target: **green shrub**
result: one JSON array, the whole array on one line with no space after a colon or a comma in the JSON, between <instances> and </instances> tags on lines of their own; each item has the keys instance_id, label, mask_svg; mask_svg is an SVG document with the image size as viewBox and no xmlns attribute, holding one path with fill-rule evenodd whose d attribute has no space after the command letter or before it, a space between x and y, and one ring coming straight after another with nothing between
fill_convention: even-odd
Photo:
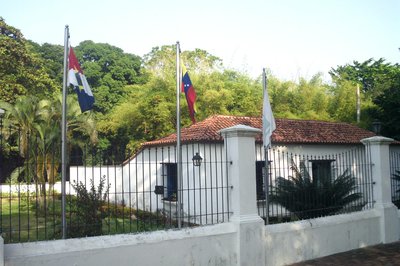
<instances>
[{"instance_id":1,"label":"green shrub","mask_svg":"<svg viewBox=\"0 0 400 266\"><path fill-rule=\"evenodd\" d=\"M300 219L307 219L326 216L342 212L347 205L353 210L360 210L365 204L364 202L357 204L353 203L362 198L361 193L354 192L356 186L355 179L347 170L341 175L334 180L330 178L323 178L317 179L311 178L303 162L301 162L299 170L296 165L292 165L295 175L286 179L282 177L277 178L275 187L272 188L272 192L269 197L271 202L279 204L294 214Z\"/></svg>"},{"instance_id":2,"label":"green shrub","mask_svg":"<svg viewBox=\"0 0 400 266\"><path fill-rule=\"evenodd\" d=\"M109 189L109 184L105 189L105 177L102 177L96 191L93 179L90 180L90 188L89 192L81 181L78 185L75 181L73 187L77 192L76 202L75 208L71 208L71 212L70 223L67 228L69 237L73 237L94 236L102 234L102 219L107 216L107 210L101 207L104 205Z\"/></svg>"}]
</instances>

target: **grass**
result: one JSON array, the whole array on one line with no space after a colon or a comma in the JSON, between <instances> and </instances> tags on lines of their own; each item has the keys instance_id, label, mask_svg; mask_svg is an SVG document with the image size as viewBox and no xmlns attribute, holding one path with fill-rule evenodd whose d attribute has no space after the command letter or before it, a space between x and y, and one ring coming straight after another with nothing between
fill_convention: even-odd
<instances>
[{"instance_id":1,"label":"grass","mask_svg":"<svg viewBox=\"0 0 400 266\"><path fill-rule=\"evenodd\" d=\"M14 243L60 239L62 239L61 206L61 199L60 195L51 196L46 203L47 208L42 207L44 206L35 195L30 195L22 192L19 198L17 194L10 194L2 193L0 200L0 231L5 243ZM160 230L167 228L175 227L175 224L161 214L135 210L124 206L111 204L113 205L103 206L107 211L108 215L102 218L102 235L108 235ZM66 210L67 230L73 219L76 200L73 196L67 196Z\"/></svg>"}]
</instances>

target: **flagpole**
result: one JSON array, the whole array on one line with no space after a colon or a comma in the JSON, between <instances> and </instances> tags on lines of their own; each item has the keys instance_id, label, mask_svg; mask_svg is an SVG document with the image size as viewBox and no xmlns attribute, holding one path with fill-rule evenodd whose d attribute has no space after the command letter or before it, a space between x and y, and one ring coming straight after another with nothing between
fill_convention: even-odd
<instances>
[{"instance_id":1,"label":"flagpole","mask_svg":"<svg viewBox=\"0 0 400 266\"><path fill-rule=\"evenodd\" d=\"M179 41L176 44L176 100L177 104L176 109L177 115L176 126L177 134L176 132L177 138L176 146L177 152L177 188L178 216L178 228L181 228L182 200L182 195L181 191L182 181L182 163L181 147L180 112L180 92L181 88L180 84L181 84L180 61L180 46Z\"/></svg>"},{"instance_id":2,"label":"flagpole","mask_svg":"<svg viewBox=\"0 0 400 266\"><path fill-rule=\"evenodd\" d=\"M61 148L61 157L62 173L61 171L62 179L61 185L62 203L62 238L66 239L67 235L66 220L66 179L67 161L66 163L67 155L66 149L67 143L67 135L66 137L67 129L67 123L66 119L67 107L67 87L68 59L68 51L69 29L68 25L65 26L64 41L64 64L63 83L62 106L62 130L61 135L62 139Z\"/></svg>"},{"instance_id":3,"label":"flagpole","mask_svg":"<svg viewBox=\"0 0 400 266\"><path fill-rule=\"evenodd\" d=\"M269 166L268 151L269 145L265 145L265 143L263 143L264 147L265 168L264 179L265 189L265 193L266 213L266 224L269 224L269 201L268 197L269 193ZM262 79L263 87L263 97L265 97L265 94L267 89L267 85L266 72L264 67L263 69Z\"/></svg>"}]
</instances>

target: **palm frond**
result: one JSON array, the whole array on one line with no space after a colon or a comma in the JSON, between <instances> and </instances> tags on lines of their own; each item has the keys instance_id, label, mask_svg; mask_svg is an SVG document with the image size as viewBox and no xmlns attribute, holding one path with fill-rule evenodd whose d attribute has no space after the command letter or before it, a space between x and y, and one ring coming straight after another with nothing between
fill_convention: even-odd
<instances>
[{"instance_id":1,"label":"palm frond","mask_svg":"<svg viewBox=\"0 0 400 266\"><path fill-rule=\"evenodd\" d=\"M342 212L344 208L349 205L353 206L355 202L360 200L362 197L361 193L355 191L357 187L355 179L347 169L339 176L334 181L329 178L324 178L318 182L311 177L306 167L304 162L300 162L300 168L293 164L291 168L294 174L288 178L280 177L276 179L275 185L271 190L270 201L281 205L289 211L297 215L298 219L306 219L324 216ZM362 207L366 203L357 203Z\"/></svg>"}]
</instances>

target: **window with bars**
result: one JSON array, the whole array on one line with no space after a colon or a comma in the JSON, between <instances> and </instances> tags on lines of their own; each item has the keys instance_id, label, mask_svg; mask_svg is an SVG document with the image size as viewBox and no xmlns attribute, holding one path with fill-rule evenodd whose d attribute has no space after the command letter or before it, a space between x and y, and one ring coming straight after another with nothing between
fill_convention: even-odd
<instances>
[{"instance_id":1,"label":"window with bars","mask_svg":"<svg viewBox=\"0 0 400 266\"><path fill-rule=\"evenodd\" d=\"M164 200L172 201L176 201L177 199L177 164L175 163L164 163L162 167L162 172L164 191Z\"/></svg>"},{"instance_id":2,"label":"window with bars","mask_svg":"<svg viewBox=\"0 0 400 266\"><path fill-rule=\"evenodd\" d=\"M311 164L312 176L315 181L319 184L325 180L328 181L332 182L332 162L334 162L334 160L330 159L320 159L318 160L310 160Z\"/></svg>"},{"instance_id":3,"label":"window with bars","mask_svg":"<svg viewBox=\"0 0 400 266\"><path fill-rule=\"evenodd\" d=\"M265 192L264 177L265 165L265 161L256 161L256 190L257 200L265 200Z\"/></svg>"}]
</instances>

